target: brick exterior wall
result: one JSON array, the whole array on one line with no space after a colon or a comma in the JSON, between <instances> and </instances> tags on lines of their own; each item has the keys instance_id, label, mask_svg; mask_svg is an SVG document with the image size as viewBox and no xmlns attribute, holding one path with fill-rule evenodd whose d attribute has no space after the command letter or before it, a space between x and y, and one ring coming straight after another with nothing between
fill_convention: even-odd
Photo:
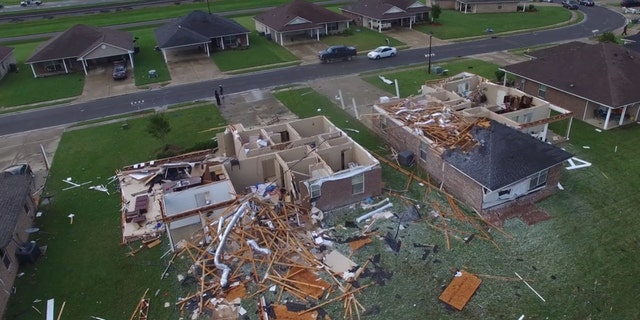
<instances>
[{"instance_id":1,"label":"brick exterior wall","mask_svg":"<svg viewBox=\"0 0 640 320\"><path fill-rule=\"evenodd\" d=\"M416 136L406 130L402 127L398 127L391 121L387 120L386 130L381 127L381 117L365 117L362 121L380 136L385 138L385 141L398 151L403 151L407 150L414 153L417 165L429 174L432 179L432 183L442 184L445 190L466 203L480 212L482 211L483 190L482 187L456 169L443 161L438 151L430 148L426 149L426 159L422 159L420 150L421 140Z\"/></svg>"},{"instance_id":2,"label":"brick exterior wall","mask_svg":"<svg viewBox=\"0 0 640 320\"><path fill-rule=\"evenodd\" d=\"M543 99L553 104L573 112L576 119L584 120L594 118L594 113L599 107L599 105L592 103L578 97L547 87L545 95ZM516 78L515 82L516 86L520 84L524 81L525 86L521 89L526 93L539 98L539 93L540 83L519 78ZM585 114L585 108L587 109Z\"/></svg>"},{"instance_id":3,"label":"brick exterior wall","mask_svg":"<svg viewBox=\"0 0 640 320\"><path fill-rule=\"evenodd\" d=\"M381 195L382 191L382 172L381 167L377 167L364 173L364 192L356 195L352 195L352 179L348 178L332 181L323 182L321 187L320 196L316 201L316 207L321 210L326 211L364 200L369 197L375 197ZM304 199L309 197L309 193L305 186L301 183L300 188L300 198Z\"/></svg>"},{"instance_id":4,"label":"brick exterior wall","mask_svg":"<svg viewBox=\"0 0 640 320\"><path fill-rule=\"evenodd\" d=\"M0 278L4 284L2 287L5 290L0 290L0 319L4 319L4 314L14 283L19 267L18 260L15 255L19 245L12 241L5 248L7 256L11 261L11 263L8 270L4 263L0 262ZM14 233L15 234L14 239L18 242L26 242L28 239L28 234L24 231L33 225L32 223L35 217L36 205L30 194L25 199L25 205L28 209L28 212L20 212L18 221Z\"/></svg>"}]
</instances>

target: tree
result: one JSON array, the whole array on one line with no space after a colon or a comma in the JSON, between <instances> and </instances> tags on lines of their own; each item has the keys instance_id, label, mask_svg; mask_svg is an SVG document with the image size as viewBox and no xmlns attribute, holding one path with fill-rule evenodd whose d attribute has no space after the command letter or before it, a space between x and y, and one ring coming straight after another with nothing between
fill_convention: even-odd
<instances>
[{"instance_id":1,"label":"tree","mask_svg":"<svg viewBox=\"0 0 640 320\"><path fill-rule=\"evenodd\" d=\"M171 130L170 124L163 113L157 112L149 118L149 122L147 126L146 131L153 137L161 141L166 149L167 146L166 141L166 137Z\"/></svg>"},{"instance_id":2,"label":"tree","mask_svg":"<svg viewBox=\"0 0 640 320\"><path fill-rule=\"evenodd\" d=\"M440 16L442 11L441 7L437 4L435 4L431 7L430 14L431 22L435 24L438 20Z\"/></svg>"}]
</instances>

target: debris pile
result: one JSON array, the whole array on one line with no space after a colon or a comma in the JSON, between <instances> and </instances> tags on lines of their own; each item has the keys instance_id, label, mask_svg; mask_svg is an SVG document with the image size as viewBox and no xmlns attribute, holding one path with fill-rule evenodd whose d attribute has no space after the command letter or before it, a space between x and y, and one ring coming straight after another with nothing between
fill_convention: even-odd
<instances>
[{"instance_id":1,"label":"debris pile","mask_svg":"<svg viewBox=\"0 0 640 320\"><path fill-rule=\"evenodd\" d=\"M477 125L486 128L490 126L490 119L482 118L464 117L455 112L450 108L440 102L427 100L416 100L404 99L399 101L395 101L378 105L392 117L398 120L405 126L411 129L415 134L424 136L438 146L446 149L457 148L466 152L478 143L470 132L473 127Z\"/></svg>"},{"instance_id":2,"label":"debris pile","mask_svg":"<svg viewBox=\"0 0 640 320\"><path fill-rule=\"evenodd\" d=\"M190 287L190 294L179 299L176 304L183 313L191 314L193 320L202 314L210 316L225 314L224 319L238 317L248 312L239 305L243 298L258 302L257 310L261 319L328 319L323 307L338 301L343 301L345 318L357 319L366 309L357 299L357 294L375 282L371 280L361 283L357 281L360 275L365 272L368 261L361 267L338 251L332 249L331 242L323 238L325 231L311 224L310 210L291 203L273 203L254 195L247 195L228 208L217 221L208 221L203 233L196 241L182 241L172 260L177 256L188 256L190 265L187 276L179 275L181 283ZM358 239L363 241L355 247L365 245L367 240ZM366 271L370 275L376 272Z\"/></svg>"}]
</instances>

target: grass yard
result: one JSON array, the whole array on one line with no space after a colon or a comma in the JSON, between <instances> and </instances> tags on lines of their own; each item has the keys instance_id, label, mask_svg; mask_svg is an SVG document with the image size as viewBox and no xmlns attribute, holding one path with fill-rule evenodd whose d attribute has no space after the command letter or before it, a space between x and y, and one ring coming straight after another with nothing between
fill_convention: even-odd
<instances>
[{"instance_id":1,"label":"grass yard","mask_svg":"<svg viewBox=\"0 0 640 320\"><path fill-rule=\"evenodd\" d=\"M110 195L90 190L85 187L63 191L68 185L61 180L70 177L79 182L93 181L91 185L106 184L107 178L114 175L115 171L125 165L153 159L162 144L146 133L147 116L65 133L55 156L45 192L54 196L50 205L40 208L45 214L34 222L42 230L35 239L42 245L47 245L47 253L33 266L28 266L20 270L26 274L16 280L17 292L10 301L5 318L15 320L42 318L31 306L35 307L44 312L46 308L46 299L55 298L58 311L61 302L66 301L63 319L87 319L92 316L108 319L128 319L146 288L150 288L148 296L152 298L150 313L151 319L178 319L178 312L172 307L179 294L175 277L160 281L160 276L166 265L158 258L167 250L166 239L161 246L150 249L145 249L134 257L127 257L126 253L138 247L137 243L130 248L121 245L120 220L120 195L113 185L109 185ZM215 132L199 133L205 129L221 126L226 123L216 108L209 105L176 110L166 113L173 129L168 136L168 144L187 148L210 141ZM76 215L71 225L67 216L70 212ZM126 121L130 129L121 130L121 124ZM172 303L170 308L163 308L164 301ZM38 298L45 302L32 303Z\"/></svg>"},{"instance_id":2,"label":"grass yard","mask_svg":"<svg viewBox=\"0 0 640 320\"><path fill-rule=\"evenodd\" d=\"M221 71L229 71L241 69L261 67L275 64L288 63L295 63L299 59L286 49L272 41L268 40L264 37L259 36L255 30L255 26L251 16L243 16L232 18L246 28L252 31L249 36L249 42L250 46L248 50L231 50L215 52L211 55L212 59Z\"/></svg>"},{"instance_id":3,"label":"grass yard","mask_svg":"<svg viewBox=\"0 0 640 320\"><path fill-rule=\"evenodd\" d=\"M153 50L157 44L154 32L156 26L153 27L147 27L127 29L126 31L130 32L137 39L135 43L136 46L140 47L140 52L134 55L135 69L133 71L135 75L135 86L142 86L154 83L158 83L167 82L171 80L170 74L161 52ZM153 78L149 77L149 70L157 70L157 77Z\"/></svg>"},{"instance_id":4,"label":"grass yard","mask_svg":"<svg viewBox=\"0 0 640 320\"><path fill-rule=\"evenodd\" d=\"M10 44L14 51L19 69L19 73L8 73L0 82L0 113L8 111L7 108L29 104L46 102L78 96L82 93L84 82L84 74L80 73L40 78L35 79L29 66L24 64L24 62L41 42L30 42L25 43Z\"/></svg>"},{"instance_id":5,"label":"grass yard","mask_svg":"<svg viewBox=\"0 0 640 320\"><path fill-rule=\"evenodd\" d=\"M443 10L439 20L439 25L416 25L415 29L426 33L433 32L434 36L440 39L455 39L485 35L487 35L486 29L490 28L494 30L494 33L500 33L544 27L569 21L571 17L571 12L559 6L537 6L537 11L533 12L497 13L467 14L451 10ZM584 16L578 10L577 14L581 17Z\"/></svg>"},{"instance_id":6,"label":"grass yard","mask_svg":"<svg viewBox=\"0 0 640 320\"><path fill-rule=\"evenodd\" d=\"M432 66L440 66L445 69L449 70L447 76L439 75L433 73L428 74L426 65L419 67L402 70L390 71L385 70L384 72L374 74L371 72L363 75L363 79L373 85L394 95L395 95L395 86L386 84L380 80L379 75L383 76L387 79L392 80L397 79L399 84L400 96L405 97L417 94L421 86L427 81L432 81L440 79L463 72L467 72L474 73L489 79L495 79L495 72L499 66L481 60L463 59L446 62L432 63Z\"/></svg>"},{"instance_id":7,"label":"grass yard","mask_svg":"<svg viewBox=\"0 0 640 320\"><path fill-rule=\"evenodd\" d=\"M361 264L373 254L381 253L381 266L394 274L386 285L367 288L357 299L373 312L366 319L516 319L523 314L530 319L638 319L640 312L636 307L640 289L630 280L639 269L640 259L636 253L640 250L640 237L637 233L635 194L640 185L634 178L640 170L635 161L640 155L637 147L640 126L599 133L592 127L575 120L572 141L561 145L583 159L594 163L592 167L565 172L562 182L565 189L540 204L554 218L530 227L519 220L508 220L503 228L513 239L492 230L495 246L487 241L474 240L467 245L459 239L451 238L451 250L447 250L444 233L431 227L439 219L429 216L431 200L441 202L442 197L434 190L428 192L414 181L405 196L419 201L423 220L409 225L398 234L403 244L400 253L390 252L384 242L377 240L360 250L352 259ZM275 95L301 117L315 115L318 107L340 127L358 127L351 123L352 119L330 101L308 88L279 91ZM452 278L451 268L464 269L480 275L484 282L462 312L451 311L438 301L439 294ZM407 179L391 168L383 165L383 180L387 188L401 190L407 186ZM376 152L382 144L365 131L360 135L347 134ZM339 225L361 214L352 210L334 212L329 220ZM514 271L524 277L547 301L542 301L515 276ZM397 227L394 223L383 221L376 224L383 234ZM425 243L439 246L439 251L416 248L411 243ZM466 226L451 218L448 227L462 229ZM333 315L340 314L342 308L336 308ZM393 210L402 211L402 203Z\"/></svg>"}]
</instances>

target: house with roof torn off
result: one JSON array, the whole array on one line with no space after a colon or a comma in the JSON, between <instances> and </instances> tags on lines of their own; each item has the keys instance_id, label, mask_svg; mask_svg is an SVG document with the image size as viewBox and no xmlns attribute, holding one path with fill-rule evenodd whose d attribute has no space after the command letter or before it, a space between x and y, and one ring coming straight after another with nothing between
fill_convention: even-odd
<instances>
[{"instance_id":1,"label":"house with roof torn off","mask_svg":"<svg viewBox=\"0 0 640 320\"><path fill-rule=\"evenodd\" d=\"M208 150L128 166L117 172L122 195L122 221L123 243L141 239L152 239L166 232L172 247L182 240L202 231L212 222L232 214L231 209L241 195L254 194L276 206L284 202L319 210L328 210L343 206L381 194L381 168L377 159L324 117L318 116L254 129L246 129L240 124L228 126L225 131L217 135L219 146L218 153L214 154Z\"/></svg>"},{"instance_id":2,"label":"house with roof torn off","mask_svg":"<svg viewBox=\"0 0 640 320\"><path fill-rule=\"evenodd\" d=\"M537 98L528 96L520 91L491 83L473 74L463 73L434 84L423 86L421 96L383 102L373 105L374 113L364 116L362 121L402 154L411 153L413 162L426 171L450 193L481 213L498 210L505 205L516 200L536 201L550 194L560 178L564 161L572 157L569 153L545 141L552 135L547 126L554 121L570 121L571 113Z\"/></svg>"}]
</instances>

